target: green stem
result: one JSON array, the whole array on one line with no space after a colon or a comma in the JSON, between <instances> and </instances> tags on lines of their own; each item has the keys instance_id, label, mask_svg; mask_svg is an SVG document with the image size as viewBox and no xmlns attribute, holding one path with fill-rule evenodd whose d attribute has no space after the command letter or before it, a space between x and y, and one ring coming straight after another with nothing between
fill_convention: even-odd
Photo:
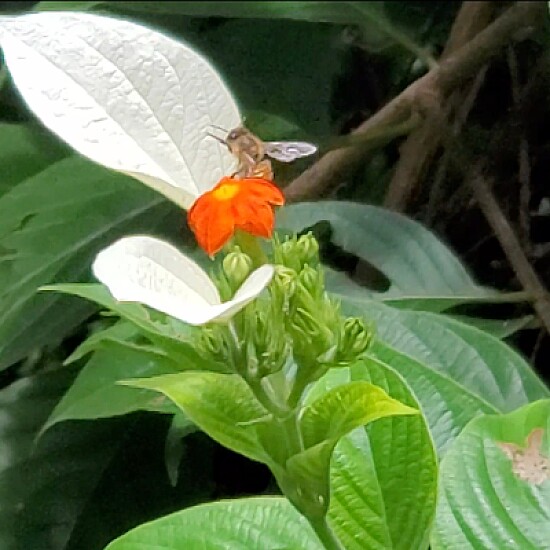
<instances>
[{"instance_id":1,"label":"green stem","mask_svg":"<svg viewBox=\"0 0 550 550\"><path fill-rule=\"evenodd\" d=\"M293 409L297 407L301 400L306 387L309 382L308 380L297 377L294 381L290 394L287 401L289 406Z\"/></svg>"},{"instance_id":2,"label":"green stem","mask_svg":"<svg viewBox=\"0 0 550 550\"><path fill-rule=\"evenodd\" d=\"M253 380L249 380L245 378L245 379L256 398L264 407L269 412L277 418L286 418L290 412L288 409L282 407L274 401L265 389L260 381Z\"/></svg>"},{"instance_id":3,"label":"green stem","mask_svg":"<svg viewBox=\"0 0 550 550\"><path fill-rule=\"evenodd\" d=\"M344 546L340 542L337 538L328 524L325 515L324 517L315 519L309 518L305 518L307 519L322 543L325 549L330 550L345 550Z\"/></svg>"},{"instance_id":4,"label":"green stem","mask_svg":"<svg viewBox=\"0 0 550 550\"><path fill-rule=\"evenodd\" d=\"M263 251L257 238L250 234L240 230L236 230L234 236L234 241L241 249L245 253L252 259L254 267L256 268L268 263L268 259L266 255Z\"/></svg>"},{"instance_id":5,"label":"green stem","mask_svg":"<svg viewBox=\"0 0 550 550\"><path fill-rule=\"evenodd\" d=\"M299 429L297 411L292 411L294 412L281 422L285 430L286 443L289 450L289 455L291 456L304 450L302 436Z\"/></svg>"}]
</instances>

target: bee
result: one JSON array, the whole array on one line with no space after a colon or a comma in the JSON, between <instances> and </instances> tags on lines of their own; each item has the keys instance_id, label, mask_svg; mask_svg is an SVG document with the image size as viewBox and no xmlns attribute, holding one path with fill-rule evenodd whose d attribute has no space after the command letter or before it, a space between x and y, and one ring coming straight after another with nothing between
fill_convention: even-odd
<instances>
[{"instance_id":1,"label":"bee","mask_svg":"<svg viewBox=\"0 0 550 550\"><path fill-rule=\"evenodd\" d=\"M311 143L296 141L275 141L265 142L242 125L228 132L226 139L221 139L212 134L208 134L227 146L229 150L238 160L238 168L233 177L241 178L248 177L260 177L269 180L273 180L273 171L269 157L278 161L288 163L300 158L312 155L317 151L317 147ZM214 126L219 129L224 129Z\"/></svg>"}]
</instances>

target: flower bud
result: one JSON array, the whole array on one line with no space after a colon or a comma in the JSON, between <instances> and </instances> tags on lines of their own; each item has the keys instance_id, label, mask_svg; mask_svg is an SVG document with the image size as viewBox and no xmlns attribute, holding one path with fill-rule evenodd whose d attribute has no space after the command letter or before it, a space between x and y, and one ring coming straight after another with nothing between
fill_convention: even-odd
<instances>
[{"instance_id":1,"label":"flower bud","mask_svg":"<svg viewBox=\"0 0 550 550\"><path fill-rule=\"evenodd\" d=\"M315 265L318 263L318 258L319 246L318 242L311 232L308 232L307 234L300 236L296 244L296 252L302 265L308 264Z\"/></svg>"},{"instance_id":2,"label":"flower bud","mask_svg":"<svg viewBox=\"0 0 550 550\"><path fill-rule=\"evenodd\" d=\"M341 329L341 338L339 348L338 359L342 362L349 363L357 359L361 354L367 350L371 343L373 338L373 332L362 319L355 317L345 319Z\"/></svg>"},{"instance_id":3,"label":"flower bud","mask_svg":"<svg viewBox=\"0 0 550 550\"><path fill-rule=\"evenodd\" d=\"M316 301L321 300L324 293L324 283L322 275L320 271L311 267L307 263L298 275L298 281L305 291Z\"/></svg>"},{"instance_id":4,"label":"flower bud","mask_svg":"<svg viewBox=\"0 0 550 550\"><path fill-rule=\"evenodd\" d=\"M306 264L316 266L319 262L318 254L319 250L319 244L311 232L298 238L295 236L288 237L283 243L275 242L274 247L274 256L275 262L281 264L298 272L302 270Z\"/></svg>"},{"instance_id":5,"label":"flower bud","mask_svg":"<svg viewBox=\"0 0 550 550\"><path fill-rule=\"evenodd\" d=\"M234 291L237 290L252 271L253 263L251 258L246 254L241 251L239 247L235 247L235 250L226 255L222 264L224 272Z\"/></svg>"},{"instance_id":6,"label":"flower bud","mask_svg":"<svg viewBox=\"0 0 550 550\"><path fill-rule=\"evenodd\" d=\"M281 293L288 297L292 296L295 293L296 287L297 274L294 270L278 264L275 268L275 272L272 283L274 288L275 288Z\"/></svg>"},{"instance_id":7,"label":"flower bud","mask_svg":"<svg viewBox=\"0 0 550 550\"><path fill-rule=\"evenodd\" d=\"M297 253L296 246L296 237L293 237L288 240L284 242L280 245L280 254L283 265L294 270L298 273L301 269L301 264L300 259Z\"/></svg>"}]
</instances>

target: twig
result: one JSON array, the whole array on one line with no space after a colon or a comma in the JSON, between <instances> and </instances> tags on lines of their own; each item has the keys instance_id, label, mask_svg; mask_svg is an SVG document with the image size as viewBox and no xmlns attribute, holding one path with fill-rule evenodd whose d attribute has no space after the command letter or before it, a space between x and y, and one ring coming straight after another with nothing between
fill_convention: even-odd
<instances>
[{"instance_id":1,"label":"twig","mask_svg":"<svg viewBox=\"0 0 550 550\"><path fill-rule=\"evenodd\" d=\"M430 225L440 199L442 192L444 178L446 174L452 150L452 145L461 132L463 126L466 122L484 81L488 66L484 66L479 72L471 86L456 116L450 132L444 141L445 149L440 161L434 180L428 201L427 212L425 222Z\"/></svg>"},{"instance_id":2,"label":"twig","mask_svg":"<svg viewBox=\"0 0 550 550\"><path fill-rule=\"evenodd\" d=\"M477 165L468 179L473 191L474 196L489 224L492 228L504 252L518 279L526 291L532 296L533 306L545 329L550 335L550 296L522 250L520 243L511 226L499 206L492 192L481 166Z\"/></svg>"},{"instance_id":3,"label":"twig","mask_svg":"<svg viewBox=\"0 0 550 550\"><path fill-rule=\"evenodd\" d=\"M545 2L518 2L506 11L488 27L457 52L411 85L374 115L357 128L356 133L360 134L404 121L409 117L414 107L431 102L462 84L484 65L505 46L511 42L527 38L533 31L545 21L547 5ZM335 182L351 172L362 160L364 151L359 147L351 147L329 152L287 186L285 192L288 203L320 196Z\"/></svg>"},{"instance_id":4,"label":"twig","mask_svg":"<svg viewBox=\"0 0 550 550\"><path fill-rule=\"evenodd\" d=\"M455 90L446 101L446 117L438 109L429 114L424 123L418 130L412 132L400 148L400 158L397 163L384 200L384 206L397 211L404 211L409 200L420 186L429 167L446 135L447 121L451 119L452 113L461 105L463 97L462 90ZM466 44L489 24L493 15L493 2L463 2L454 22L446 45L441 57L442 62ZM439 164L439 175L441 179L446 171L445 164ZM430 193L437 195L437 188ZM434 198L430 203L434 204Z\"/></svg>"},{"instance_id":5,"label":"twig","mask_svg":"<svg viewBox=\"0 0 550 550\"><path fill-rule=\"evenodd\" d=\"M531 364L535 364L535 362L543 340L544 340L545 334L545 333L544 329L540 329L537 336L532 352L530 358L530 362Z\"/></svg>"},{"instance_id":6,"label":"twig","mask_svg":"<svg viewBox=\"0 0 550 550\"><path fill-rule=\"evenodd\" d=\"M530 227L529 206L531 195L530 187L531 171L529 153L529 143L526 137L524 128L522 130L518 150L518 178L520 186L519 193L519 205L518 212L520 235L520 239L527 254L529 255L531 247L529 236L530 236ZM508 47L507 58L511 80L512 97L516 108L520 105L521 99L521 95L519 71L517 61L517 57L512 47Z\"/></svg>"}]
</instances>

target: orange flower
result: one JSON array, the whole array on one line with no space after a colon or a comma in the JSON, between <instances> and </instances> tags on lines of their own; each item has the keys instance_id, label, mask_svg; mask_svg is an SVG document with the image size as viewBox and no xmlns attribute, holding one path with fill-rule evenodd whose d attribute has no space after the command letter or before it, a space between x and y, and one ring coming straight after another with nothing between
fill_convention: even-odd
<instances>
[{"instance_id":1,"label":"orange flower","mask_svg":"<svg viewBox=\"0 0 550 550\"><path fill-rule=\"evenodd\" d=\"M274 224L274 215L272 206L279 206L284 204L284 197L281 191L269 180L258 178L251 178L235 179L231 177L224 177L213 189L200 196L191 207L188 214L188 223L194 233L198 243L211 257L222 248L232 236L235 230L239 229L256 236L267 238L271 237Z\"/></svg>"}]
</instances>

